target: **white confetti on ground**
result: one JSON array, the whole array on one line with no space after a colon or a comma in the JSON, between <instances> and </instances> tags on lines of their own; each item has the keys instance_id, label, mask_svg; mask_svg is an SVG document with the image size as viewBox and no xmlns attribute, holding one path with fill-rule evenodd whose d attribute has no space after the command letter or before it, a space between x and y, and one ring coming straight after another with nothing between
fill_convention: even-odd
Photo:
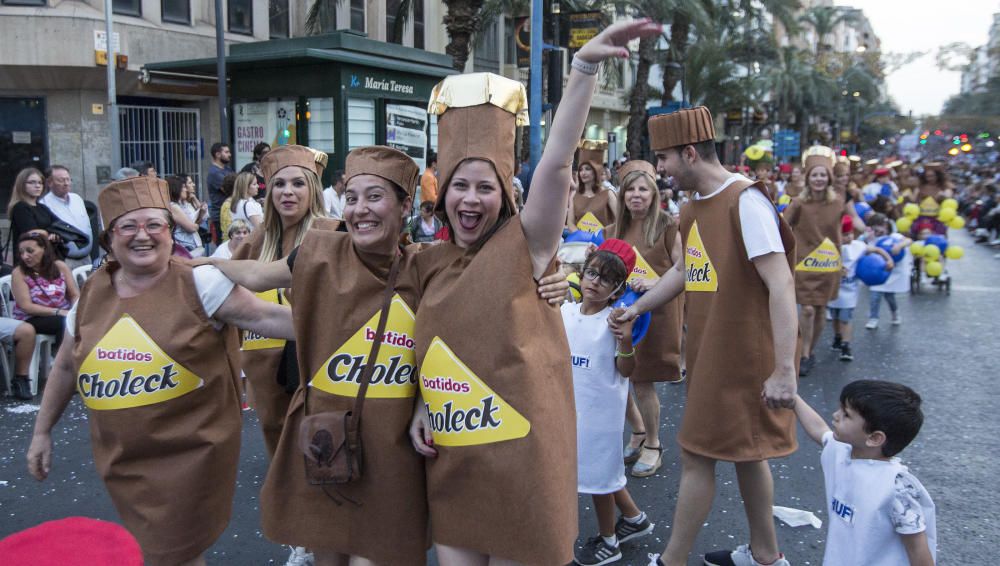
<instances>
[{"instance_id":1,"label":"white confetti on ground","mask_svg":"<svg viewBox=\"0 0 1000 566\"><path fill-rule=\"evenodd\" d=\"M0 487L5 487L8 485L8 481L4 480L0 480Z\"/></svg>"},{"instance_id":2,"label":"white confetti on ground","mask_svg":"<svg viewBox=\"0 0 1000 566\"><path fill-rule=\"evenodd\" d=\"M10 407L6 407L7 412L21 414L36 412L39 410L40 406L31 404L23 404Z\"/></svg>"}]
</instances>

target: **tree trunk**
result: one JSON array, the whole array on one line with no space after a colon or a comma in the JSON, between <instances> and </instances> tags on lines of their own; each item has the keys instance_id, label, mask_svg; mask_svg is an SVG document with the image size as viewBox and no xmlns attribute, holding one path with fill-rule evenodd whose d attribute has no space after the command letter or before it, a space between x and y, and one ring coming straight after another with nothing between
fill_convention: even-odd
<instances>
[{"instance_id":1,"label":"tree trunk","mask_svg":"<svg viewBox=\"0 0 1000 566\"><path fill-rule=\"evenodd\" d=\"M679 12L675 12L671 26L671 32L668 50L663 68L662 89L663 89L661 103L665 106L674 99L673 92L676 86L683 76L684 72L683 65L686 51L688 47L691 22L687 16Z\"/></svg>"},{"instance_id":2,"label":"tree trunk","mask_svg":"<svg viewBox=\"0 0 1000 566\"><path fill-rule=\"evenodd\" d=\"M642 139L646 122L646 105L648 93L648 83L650 68L653 62L656 38L644 37L639 41L638 54L639 59L637 65L634 86L629 98L629 120L627 130L627 147L630 159L638 159L642 157Z\"/></svg>"},{"instance_id":3,"label":"tree trunk","mask_svg":"<svg viewBox=\"0 0 1000 566\"><path fill-rule=\"evenodd\" d=\"M445 50L447 55L452 56L454 68L462 73L465 69L472 43L472 36L478 31L480 11L484 0L445 0L447 12L443 19L450 41Z\"/></svg>"}]
</instances>

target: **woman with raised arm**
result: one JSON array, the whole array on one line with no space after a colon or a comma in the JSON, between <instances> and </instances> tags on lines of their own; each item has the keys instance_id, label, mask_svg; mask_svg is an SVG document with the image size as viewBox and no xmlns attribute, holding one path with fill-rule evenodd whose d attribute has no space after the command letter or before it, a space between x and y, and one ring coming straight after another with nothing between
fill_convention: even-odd
<instances>
[{"instance_id":1,"label":"woman with raised arm","mask_svg":"<svg viewBox=\"0 0 1000 566\"><path fill-rule=\"evenodd\" d=\"M536 280L553 269L567 208L572 158L584 126L600 63L607 57L628 57L627 41L660 32L661 26L647 20L613 25L586 44L575 56L569 80L523 210L519 216L513 200L514 143L516 126L527 104L522 84L489 73L447 77L433 92L429 111L439 116L439 176L442 188L436 208L450 230L452 239L415 256L421 299L416 328L421 396L410 434L416 449L427 456L427 489L432 536L441 565L564 564L572 561L577 528L575 420L569 350L559 310L534 299Z\"/></svg>"},{"instance_id":2,"label":"woman with raised arm","mask_svg":"<svg viewBox=\"0 0 1000 566\"><path fill-rule=\"evenodd\" d=\"M266 336L292 337L291 311L255 298L249 291L235 286L212 266L195 267L171 257L173 246L169 190L164 180L143 176L110 183L98 196L105 229L100 244L115 258L90 276L79 300L67 316L66 333L47 383L28 454L29 472L40 481L49 476L52 459L51 431L77 389L88 410L95 464L123 522L141 545L147 565L204 565L203 555L228 525L235 488L242 421L239 396L236 327L247 328Z\"/></svg>"}]
</instances>

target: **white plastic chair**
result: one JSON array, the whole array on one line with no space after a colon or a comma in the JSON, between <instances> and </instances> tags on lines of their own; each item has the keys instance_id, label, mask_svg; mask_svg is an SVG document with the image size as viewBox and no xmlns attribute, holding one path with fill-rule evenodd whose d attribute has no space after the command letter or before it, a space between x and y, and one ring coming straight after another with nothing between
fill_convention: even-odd
<instances>
[{"instance_id":1,"label":"white plastic chair","mask_svg":"<svg viewBox=\"0 0 1000 566\"><path fill-rule=\"evenodd\" d=\"M92 265L85 265L74 268L72 271L72 274L76 282L79 289L83 289L82 288L85 282L91 273L93 268Z\"/></svg>"},{"instance_id":2,"label":"white plastic chair","mask_svg":"<svg viewBox=\"0 0 1000 566\"><path fill-rule=\"evenodd\" d=\"M37 395L40 375L47 375L49 369L52 365L52 359L54 352L55 337L48 335L36 335L35 346L29 368L28 376L32 395ZM12 307L13 303L11 288L12 275L0 276L0 304L2 304L2 313L4 317L12 318ZM13 343L8 352L4 353L2 366L3 366L8 395L12 392L10 386L15 364Z\"/></svg>"}]
</instances>

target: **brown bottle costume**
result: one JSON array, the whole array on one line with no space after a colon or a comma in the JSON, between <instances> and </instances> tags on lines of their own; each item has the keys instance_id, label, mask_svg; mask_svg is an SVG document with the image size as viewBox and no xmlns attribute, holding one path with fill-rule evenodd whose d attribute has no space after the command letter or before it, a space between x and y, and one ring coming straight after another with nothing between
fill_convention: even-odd
<instances>
[{"instance_id":1,"label":"brown bottle costume","mask_svg":"<svg viewBox=\"0 0 1000 566\"><path fill-rule=\"evenodd\" d=\"M376 370L366 398L362 423L363 471L361 481L331 488L361 505L342 500L340 505L306 480L303 455L297 444L298 425L305 414L303 384L292 399L286 419L286 424L261 492L262 530L269 539L286 544L365 557L381 565L423 565L429 548L423 458L414 451L407 434L412 413L417 377L412 342L408 358L388 362ZM332 370L339 379L359 379L361 361L352 358L369 355L370 337L350 347L345 343L358 333L375 328L391 259L361 256L346 233L311 229L297 251L293 273L293 312L301 379L314 383L308 397L308 414L353 408L356 390L334 394L321 390L313 379L333 381L328 372ZM407 258L402 265L395 290L409 311L415 311L417 302ZM395 342L413 337L413 319L410 313L408 325L390 322L386 329ZM405 383L388 387L381 377L387 372ZM392 358L392 342L386 342L378 359ZM340 356L328 370L327 363L336 352ZM402 393L383 393L391 389Z\"/></svg>"},{"instance_id":2,"label":"brown bottle costume","mask_svg":"<svg viewBox=\"0 0 1000 566\"><path fill-rule=\"evenodd\" d=\"M105 266L95 272L83 289L77 307L74 351L74 360L79 368L116 323L128 323L128 316L175 365L185 368L202 382L185 394L152 404L107 410L88 410L95 464L127 529L137 538L146 557L176 563L192 560L210 547L228 525L233 501L240 447L241 415L238 388L237 336L234 328L217 329L202 307L189 264L171 259L167 273L147 292L132 298L120 298L112 283L113 266ZM81 373L79 384L82 394L95 391L92 378ZM101 346L106 350L139 348L134 344L102 341ZM121 375L104 369L101 378L107 383ZM133 386L139 373L138 368L131 377ZM139 335L128 326L130 337ZM170 381L158 379L165 388Z\"/></svg>"},{"instance_id":3,"label":"brown bottle costume","mask_svg":"<svg viewBox=\"0 0 1000 566\"><path fill-rule=\"evenodd\" d=\"M614 195L608 190L603 188L599 188L597 193L592 197L588 197L576 192L572 196L574 215L574 221L577 222L588 212L592 213L602 225L607 226L615 222L615 214L611 208L610 201ZM596 187L601 187L599 182Z\"/></svg>"},{"instance_id":4,"label":"brown bottle costume","mask_svg":"<svg viewBox=\"0 0 1000 566\"><path fill-rule=\"evenodd\" d=\"M651 382L676 381L680 379L680 352L683 329L684 295L682 294L666 304L652 311L649 328L643 341L636 345L635 368L630 376L631 380L637 382ZM670 252L678 232L678 223L672 222L666 226L661 236L652 246L648 246L642 231L642 223L634 221L629 234L622 234L618 237L633 245L638 253L654 272L653 276L662 277L674 265ZM606 234L616 234L616 225L606 228ZM637 261L636 274L641 262Z\"/></svg>"},{"instance_id":5,"label":"brown bottle costume","mask_svg":"<svg viewBox=\"0 0 1000 566\"><path fill-rule=\"evenodd\" d=\"M829 302L837 297L842 273L840 269L841 221L844 209L844 198L838 195L833 201L806 201L800 197L793 200L784 212L784 218L792 229L796 244L795 285L797 304L804 305L826 306ZM802 266L807 257L815 253L823 253L825 258L832 260L835 256L829 255L830 250L816 250L828 238L833 245L838 267L825 272L805 271Z\"/></svg>"},{"instance_id":6,"label":"brown bottle costume","mask_svg":"<svg viewBox=\"0 0 1000 566\"><path fill-rule=\"evenodd\" d=\"M686 367L689 374L686 406L677 442L686 450L713 459L736 462L757 461L788 455L796 450L795 419L792 410L770 410L761 400L763 385L774 369L774 347L769 308L769 291L746 253L739 215L739 197L743 190L757 190L758 185L735 183L711 198L692 200L682 209L680 227L685 252L687 321ZM795 241L787 224L779 218L779 229L790 268L795 256Z\"/></svg>"}]
</instances>

